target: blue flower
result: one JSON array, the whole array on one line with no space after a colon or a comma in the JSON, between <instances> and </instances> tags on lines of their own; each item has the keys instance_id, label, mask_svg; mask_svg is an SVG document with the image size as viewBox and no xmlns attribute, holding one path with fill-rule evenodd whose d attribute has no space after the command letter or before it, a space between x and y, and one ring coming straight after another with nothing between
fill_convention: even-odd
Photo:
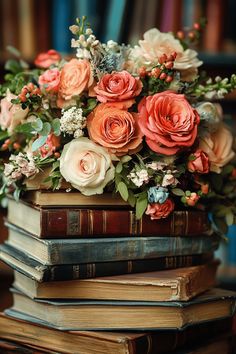
<instances>
[{"instance_id":1,"label":"blue flower","mask_svg":"<svg viewBox=\"0 0 236 354\"><path fill-rule=\"evenodd\" d=\"M149 203L158 203L163 204L169 196L168 189L163 187L150 187L148 191L148 199Z\"/></svg>"}]
</instances>

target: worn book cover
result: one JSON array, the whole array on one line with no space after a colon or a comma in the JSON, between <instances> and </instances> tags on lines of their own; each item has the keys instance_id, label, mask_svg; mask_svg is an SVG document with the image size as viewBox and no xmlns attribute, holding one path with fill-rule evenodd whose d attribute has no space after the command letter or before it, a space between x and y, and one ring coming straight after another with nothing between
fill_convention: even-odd
<instances>
[{"instance_id":1,"label":"worn book cover","mask_svg":"<svg viewBox=\"0 0 236 354\"><path fill-rule=\"evenodd\" d=\"M204 265L199 266L152 272L103 277L84 280L75 280L63 282L50 282L40 283L16 271L14 273L15 280L13 286L31 298L54 299L83 299L106 300L154 301L186 301L201 293L215 285L215 278L217 267L220 263L216 260Z\"/></svg>"},{"instance_id":2,"label":"worn book cover","mask_svg":"<svg viewBox=\"0 0 236 354\"><path fill-rule=\"evenodd\" d=\"M17 290L12 288L14 302L12 309L43 321L56 328L64 330L126 330L182 329L192 325L229 317L233 315L235 311L236 292L219 289L213 289L202 294L187 302L176 301L166 302L154 301L150 302L146 301L126 301L84 300L33 300Z\"/></svg>"}]
</instances>

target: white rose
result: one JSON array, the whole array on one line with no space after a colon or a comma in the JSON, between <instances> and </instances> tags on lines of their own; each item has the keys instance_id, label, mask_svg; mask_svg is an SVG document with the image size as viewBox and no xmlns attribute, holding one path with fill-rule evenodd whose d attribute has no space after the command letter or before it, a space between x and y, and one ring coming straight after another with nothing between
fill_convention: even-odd
<instances>
[{"instance_id":1,"label":"white rose","mask_svg":"<svg viewBox=\"0 0 236 354\"><path fill-rule=\"evenodd\" d=\"M60 171L65 180L82 193L87 196L97 194L102 194L104 188L114 177L114 165L113 167L111 156L106 149L96 144L87 138L85 137L81 137L73 140L64 146L60 160Z\"/></svg>"},{"instance_id":2,"label":"white rose","mask_svg":"<svg viewBox=\"0 0 236 354\"><path fill-rule=\"evenodd\" d=\"M226 165L235 155L234 151L232 149L233 141L233 137L229 129L223 124L221 124L216 132L204 137L200 138L200 142L199 147L201 150L207 154L210 162L210 171L217 173L221 173L222 167Z\"/></svg>"},{"instance_id":3,"label":"white rose","mask_svg":"<svg viewBox=\"0 0 236 354\"><path fill-rule=\"evenodd\" d=\"M161 33L158 29L154 28L144 33L144 39L139 41L139 46L135 46L131 53L131 57L133 57L135 61L139 60L139 65L150 65L152 66L158 63L158 58L165 54L168 56L174 52L176 52L177 56L174 64L174 68L180 71L182 79L187 81L191 80L195 77L197 73L197 68L203 63L197 57L197 52L191 49L184 50L179 40L175 38L171 33Z\"/></svg>"}]
</instances>

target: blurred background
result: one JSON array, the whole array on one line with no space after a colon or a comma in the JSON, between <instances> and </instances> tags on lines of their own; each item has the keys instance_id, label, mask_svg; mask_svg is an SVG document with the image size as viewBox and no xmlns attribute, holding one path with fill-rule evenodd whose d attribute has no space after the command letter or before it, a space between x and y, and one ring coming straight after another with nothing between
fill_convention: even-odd
<instances>
[{"instance_id":1,"label":"blurred background","mask_svg":"<svg viewBox=\"0 0 236 354\"><path fill-rule=\"evenodd\" d=\"M75 23L75 18L86 15L98 39L105 41L112 39L119 42L135 44L141 39L144 32L153 27L158 27L162 32L171 31L175 33L183 29L191 32L194 23L203 18L207 18L207 25L199 42L195 47L204 63L203 68L207 70L210 75L219 75L223 77L236 71L236 0L230 0L0 0L0 83L4 78L4 62L9 56L6 48L9 44L20 50L23 58L33 64L36 54L52 48L66 55L74 53L69 45L72 37L69 26ZM219 281L226 287L236 289L236 226L232 226L229 231L227 244L223 242L218 254L226 268L219 274ZM4 295L12 280L10 270L0 263L0 309L10 305L11 299ZM222 103L226 119L231 126L233 131L236 132L236 94L232 93ZM3 224L3 220L0 216L0 242L7 237ZM5 215L4 209L0 214Z\"/></svg>"}]
</instances>

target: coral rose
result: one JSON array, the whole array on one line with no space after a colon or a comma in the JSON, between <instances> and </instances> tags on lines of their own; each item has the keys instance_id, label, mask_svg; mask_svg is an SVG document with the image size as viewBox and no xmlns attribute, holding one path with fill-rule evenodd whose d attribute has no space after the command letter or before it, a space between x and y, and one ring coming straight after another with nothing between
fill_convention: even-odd
<instances>
[{"instance_id":1,"label":"coral rose","mask_svg":"<svg viewBox=\"0 0 236 354\"><path fill-rule=\"evenodd\" d=\"M71 100L75 96L77 96L89 89L90 86L92 85L94 80L91 66L88 60L85 59L81 60L76 59L72 59L67 63L66 63L62 69L61 74L59 89L59 95L58 106L62 108L65 104L64 100L67 101Z\"/></svg>"},{"instance_id":2,"label":"coral rose","mask_svg":"<svg viewBox=\"0 0 236 354\"><path fill-rule=\"evenodd\" d=\"M102 194L104 188L114 177L114 167L112 163L111 157L107 150L84 137L82 137L73 140L64 146L60 160L60 172L67 182L71 183L71 185L85 195Z\"/></svg>"},{"instance_id":3,"label":"coral rose","mask_svg":"<svg viewBox=\"0 0 236 354\"><path fill-rule=\"evenodd\" d=\"M200 140L199 148L203 150L208 156L210 163L210 171L220 173L222 169L222 167L226 165L235 155L234 151L232 150L233 142L233 137L229 129L222 123L217 131L209 135L201 137Z\"/></svg>"},{"instance_id":4,"label":"coral rose","mask_svg":"<svg viewBox=\"0 0 236 354\"><path fill-rule=\"evenodd\" d=\"M174 37L171 33L161 33L158 29L154 28L144 33L144 39L139 41L139 46L135 46L131 54L135 61L138 61L139 66L143 65L152 67L158 63L158 59L164 54L168 56L175 52L178 54L174 63L174 68L180 71L182 80L190 81L193 80L197 73L199 67L202 63L197 57L197 52L191 49L184 49L179 40Z\"/></svg>"},{"instance_id":5,"label":"coral rose","mask_svg":"<svg viewBox=\"0 0 236 354\"><path fill-rule=\"evenodd\" d=\"M105 74L94 88L98 100L103 103L110 102L126 101L125 105L128 109L134 102L133 98L139 95L142 89L142 81L138 78L134 78L131 74L126 71L122 71L120 72L115 72L111 74Z\"/></svg>"},{"instance_id":6,"label":"coral rose","mask_svg":"<svg viewBox=\"0 0 236 354\"><path fill-rule=\"evenodd\" d=\"M108 104L99 104L92 113L91 112L87 118L87 127L89 135L92 140L109 149L113 153L117 155L131 154L137 152L141 148L142 138L143 135L139 127L138 122L138 113L131 113L126 110L111 106Z\"/></svg>"},{"instance_id":7,"label":"coral rose","mask_svg":"<svg viewBox=\"0 0 236 354\"><path fill-rule=\"evenodd\" d=\"M187 167L190 172L195 172L199 173L204 174L209 172L209 160L207 155L200 149L199 149L190 156L191 158L188 162Z\"/></svg>"},{"instance_id":8,"label":"coral rose","mask_svg":"<svg viewBox=\"0 0 236 354\"><path fill-rule=\"evenodd\" d=\"M178 152L182 148L192 146L197 135L197 127L200 121L199 115L196 110L194 110L182 94L177 94L170 91L165 91L142 99L139 105L139 109L140 115L139 124L142 131L146 137L146 141L149 147L155 152L166 155L172 155Z\"/></svg>"},{"instance_id":9,"label":"coral rose","mask_svg":"<svg viewBox=\"0 0 236 354\"><path fill-rule=\"evenodd\" d=\"M34 62L36 66L46 69L50 67L53 64L55 64L59 62L61 58L61 56L56 50L52 49L51 49L44 53L40 53L36 58Z\"/></svg>"},{"instance_id":10,"label":"coral rose","mask_svg":"<svg viewBox=\"0 0 236 354\"><path fill-rule=\"evenodd\" d=\"M48 92L57 92L59 87L60 79L60 72L57 68L53 68L46 71L41 75L40 74L39 79L38 81L41 89L44 88Z\"/></svg>"},{"instance_id":11,"label":"coral rose","mask_svg":"<svg viewBox=\"0 0 236 354\"><path fill-rule=\"evenodd\" d=\"M150 216L152 220L158 219L165 218L174 210L174 203L171 199L167 199L164 203L153 203L149 204L145 213Z\"/></svg>"},{"instance_id":12,"label":"coral rose","mask_svg":"<svg viewBox=\"0 0 236 354\"><path fill-rule=\"evenodd\" d=\"M1 100L0 105L1 110L0 115L0 125L3 130L7 129L11 133L15 127L21 123L26 117L29 111L28 106L27 108L23 110L20 104L15 104L11 103L11 100L17 98L17 96L13 94L8 90L7 93L6 97Z\"/></svg>"}]
</instances>

